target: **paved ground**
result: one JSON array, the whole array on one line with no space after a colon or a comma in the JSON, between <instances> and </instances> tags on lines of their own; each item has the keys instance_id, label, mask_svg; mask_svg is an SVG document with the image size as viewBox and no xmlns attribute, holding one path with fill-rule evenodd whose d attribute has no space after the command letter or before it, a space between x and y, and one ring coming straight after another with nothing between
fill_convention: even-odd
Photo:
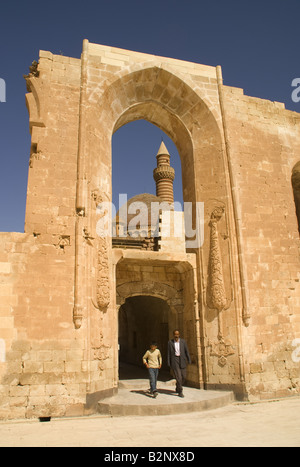
<instances>
[{"instance_id":1,"label":"paved ground","mask_svg":"<svg viewBox=\"0 0 300 467\"><path fill-rule=\"evenodd\" d=\"M162 382L158 382L158 396L155 400L149 393L149 381L144 379L130 380L122 381L117 395L103 400L99 404L99 413L107 415L118 416L141 416L170 415L195 412L222 407L234 401L234 393L227 391L222 391L202 390L186 387L184 389L184 398L180 398L175 391L175 381Z\"/></svg>"},{"instance_id":2,"label":"paved ground","mask_svg":"<svg viewBox=\"0 0 300 467\"><path fill-rule=\"evenodd\" d=\"M41 423L37 421L0 422L0 447L11 446L62 447L67 446L108 447L206 447L300 447L300 398L290 398L292 399L254 404L234 404L210 411L196 413L151 417L130 417L114 418L102 416L93 416L81 418L55 419L48 423Z\"/></svg>"}]
</instances>

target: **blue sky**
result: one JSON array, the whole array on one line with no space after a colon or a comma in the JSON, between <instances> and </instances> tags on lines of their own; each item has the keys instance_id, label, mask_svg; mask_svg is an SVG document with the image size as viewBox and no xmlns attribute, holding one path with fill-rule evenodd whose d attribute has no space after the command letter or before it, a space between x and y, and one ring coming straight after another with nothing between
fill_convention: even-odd
<instances>
[{"instance_id":1,"label":"blue sky","mask_svg":"<svg viewBox=\"0 0 300 467\"><path fill-rule=\"evenodd\" d=\"M83 2L59 1L11 1L0 4L0 51L1 55L0 78L6 81L6 102L0 102L0 148L1 160L0 183L0 202L1 208L0 231L24 231L24 222L30 142L27 110L25 104L26 85L23 77L32 61L38 58L39 49L79 58L84 38L96 43L215 66L222 65L224 83L231 86L242 87L247 95L283 102L288 109L300 112L300 104L292 101L292 80L300 76L299 45L300 0L251 0L213 0L209 2L200 0L96 0L87 0ZM141 192L155 192L152 173L155 163L155 156L161 142L162 132L148 123L136 122L121 128L113 138L114 171L113 175L114 193L119 186L121 192L127 192L129 197ZM175 187L176 198L180 200L180 167L179 158L173 143L165 136L165 142L173 158L173 164L178 174ZM140 166L144 173L136 171L132 174L132 165L128 163L128 157L133 162L143 160ZM128 182L125 186L120 182L128 175Z\"/></svg>"}]
</instances>

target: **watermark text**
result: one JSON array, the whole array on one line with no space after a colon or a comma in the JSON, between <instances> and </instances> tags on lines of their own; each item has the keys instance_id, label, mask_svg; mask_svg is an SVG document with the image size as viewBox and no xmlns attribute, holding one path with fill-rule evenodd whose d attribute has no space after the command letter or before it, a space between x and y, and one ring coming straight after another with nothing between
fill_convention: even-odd
<instances>
[{"instance_id":1,"label":"watermark text","mask_svg":"<svg viewBox=\"0 0 300 467\"><path fill-rule=\"evenodd\" d=\"M6 84L4 79L0 78L0 104L2 101L2 103L6 102Z\"/></svg>"},{"instance_id":2,"label":"watermark text","mask_svg":"<svg viewBox=\"0 0 300 467\"><path fill-rule=\"evenodd\" d=\"M292 361L295 363L299 363L300 361L300 338L297 338L292 341L292 347L296 347L292 354Z\"/></svg>"},{"instance_id":3,"label":"watermark text","mask_svg":"<svg viewBox=\"0 0 300 467\"><path fill-rule=\"evenodd\" d=\"M300 78L296 78L294 79L293 80L291 86L295 88L292 93L291 97L293 102L295 103L299 103L300 101Z\"/></svg>"},{"instance_id":4,"label":"watermark text","mask_svg":"<svg viewBox=\"0 0 300 467\"><path fill-rule=\"evenodd\" d=\"M107 202L102 202L97 205L97 214L99 218L97 222L96 232L99 237L125 238L129 236L134 238L151 236L153 238L164 236L164 238L181 238L185 236L186 248L198 248L203 245L204 237L204 202L184 202L184 208L178 201L171 205L166 202L152 202L149 204L141 201L137 201L127 205L127 194L119 194L119 206L121 206L117 214L116 208L113 203Z\"/></svg>"},{"instance_id":5,"label":"watermark text","mask_svg":"<svg viewBox=\"0 0 300 467\"><path fill-rule=\"evenodd\" d=\"M0 341L0 363L5 363L6 359L6 349L5 340L1 338Z\"/></svg>"}]
</instances>

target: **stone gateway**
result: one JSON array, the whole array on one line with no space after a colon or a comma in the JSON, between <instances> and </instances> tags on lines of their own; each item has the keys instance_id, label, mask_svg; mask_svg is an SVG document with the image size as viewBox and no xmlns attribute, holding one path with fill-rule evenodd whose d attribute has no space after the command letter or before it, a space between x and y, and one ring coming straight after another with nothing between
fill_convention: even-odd
<instances>
[{"instance_id":1,"label":"stone gateway","mask_svg":"<svg viewBox=\"0 0 300 467\"><path fill-rule=\"evenodd\" d=\"M163 347L176 327L188 341L192 360L187 377L190 385L204 389L231 389L240 400L256 400L297 395L300 391L300 362L293 357L300 334L300 279L299 256L300 185L300 114L286 110L283 104L246 96L243 90L223 84L221 68L102 46L84 40L81 60L42 51L26 77L31 144L25 226L25 233L0 233L0 419L81 415L95 412L99 400L117 392L119 380L119 359L133 366L146 350L141 343L148 338L150 322ZM176 144L181 159L184 202L192 206L194 233L203 228L203 240L197 245L186 241L184 228L178 236L164 228L184 224L185 213L172 210L174 172L170 155L165 145L159 147L154 175L157 191L128 201L128 214L133 201L149 204L164 201L171 209L160 208L156 226L160 235L153 235L151 222L144 222L142 235L133 235L135 227L119 213L114 220L115 235L99 235L99 219L106 216L112 221L111 202L112 136L122 125L143 118L161 128ZM196 203L204 203L201 225L195 221Z\"/></svg>"}]
</instances>

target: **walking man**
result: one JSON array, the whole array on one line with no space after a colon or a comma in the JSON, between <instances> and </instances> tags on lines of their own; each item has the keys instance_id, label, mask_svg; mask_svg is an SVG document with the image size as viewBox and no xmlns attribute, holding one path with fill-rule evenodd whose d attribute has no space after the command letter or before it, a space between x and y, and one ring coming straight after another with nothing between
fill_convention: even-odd
<instances>
[{"instance_id":1,"label":"walking man","mask_svg":"<svg viewBox=\"0 0 300 467\"><path fill-rule=\"evenodd\" d=\"M191 364L191 360L187 344L184 339L180 338L180 334L179 330L175 330L173 334L175 339L170 340L168 344L168 363L169 367L173 370L176 381L176 391L180 397L184 397L183 392L183 386L185 382L186 378L186 373L188 364Z\"/></svg>"}]
</instances>

